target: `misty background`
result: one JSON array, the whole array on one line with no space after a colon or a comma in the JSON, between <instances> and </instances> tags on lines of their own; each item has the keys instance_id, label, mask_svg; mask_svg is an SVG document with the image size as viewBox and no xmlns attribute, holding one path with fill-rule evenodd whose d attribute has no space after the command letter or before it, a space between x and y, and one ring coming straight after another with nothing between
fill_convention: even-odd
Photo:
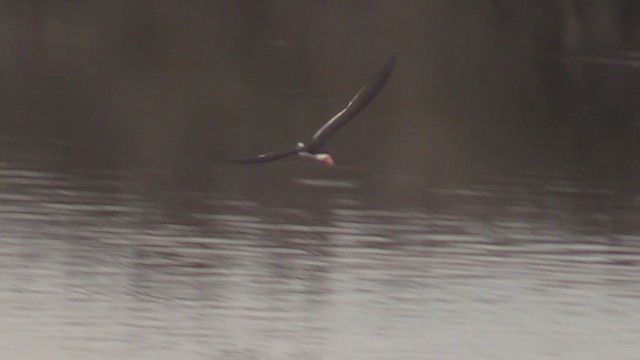
<instances>
[{"instance_id":1,"label":"misty background","mask_svg":"<svg viewBox=\"0 0 640 360\"><path fill-rule=\"evenodd\" d=\"M308 137L351 98L393 52L400 58L394 76L377 100L355 121L337 135L328 146L339 164L356 165L390 171L434 176L452 172L474 172L480 167L498 171L518 167L578 164L590 167L595 177L625 179L638 174L638 75L637 52L640 6L634 1L321 1L214 1L62 2L27 0L0 2L1 131L8 138L16 134L32 136L34 142L54 140L66 146L76 161L120 167L178 169L188 163L204 175L208 166L222 158L242 156L284 148Z\"/></svg>"}]
</instances>

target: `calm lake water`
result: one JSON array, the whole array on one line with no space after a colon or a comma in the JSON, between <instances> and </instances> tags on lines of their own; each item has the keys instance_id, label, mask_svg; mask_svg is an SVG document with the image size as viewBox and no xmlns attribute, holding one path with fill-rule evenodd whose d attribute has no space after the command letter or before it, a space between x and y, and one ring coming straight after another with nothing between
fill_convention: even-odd
<instances>
[{"instance_id":1,"label":"calm lake water","mask_svg":"<svg viewBox=\"0 0 640 360\"><path fill-rule=\"evenodd\" d=\"M580 168L560 167L546 171L527 171L471 181L432 183L422 177L340 167L329 170L294 160L268 166L243 168L214 165L198 178L188 177L189 169L154 169L134 171L116 167L84 166L63 143L33 147L16 145L5 139L0 167L0 356L5 359L520 359L640 359L640 187L630 183L587 180Z\"/></svg>"}]
</instances>

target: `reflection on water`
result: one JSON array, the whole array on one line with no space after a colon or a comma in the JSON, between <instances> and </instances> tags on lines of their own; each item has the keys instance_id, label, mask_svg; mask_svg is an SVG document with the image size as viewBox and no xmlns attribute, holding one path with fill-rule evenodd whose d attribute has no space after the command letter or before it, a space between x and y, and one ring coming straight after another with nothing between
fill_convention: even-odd
<instances>
[{"instance_id":1,"label":"reflection on water","mask_svg":"<svg viewBox=\"0 0 640 360\"><path fill-rule=\"evenodd\" d=\"M355 175L343 168L334 173L297 175L254 190L232 191L198 190L166 186L151 192L136 174L125 171L90 169L61 170L64 159L14 154L3 158L0 193L0 314L0 352L4 358L91 359L403 359L637 359L640 340L640 222L640 192L626 185L580 182L579 170L519 175L508 179L424 188L411 179L412 193L428 194L429 202L418 196L384 206L369 201ZM233 170L219 169L217 182L233 182ZM257 196L270 185L279 196Z\"/></svg>"}]
</instances>

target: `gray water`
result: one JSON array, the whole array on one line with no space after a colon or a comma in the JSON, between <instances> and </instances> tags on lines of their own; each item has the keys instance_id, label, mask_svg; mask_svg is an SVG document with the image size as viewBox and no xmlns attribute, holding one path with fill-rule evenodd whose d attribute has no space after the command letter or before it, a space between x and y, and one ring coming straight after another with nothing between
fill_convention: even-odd
<instances>
[{"instance_id":1,"label":"gray water","mask_svg":"<svg viewBox=\"0 0 640 360\"><path fill-rule=\"evenodd\" d=\"M326 170L295 161L247 169L214 165L202 183L172 181L171 170L160 169L138 172L129 169L72 164L64 151L4 148L0 177L0 356L7 359L640 359L640 190L632 184L585 180L580 168L563 167L543 172L517 172L508 176L432 184L421 177L342 167Z\"/></svg>"}]
</instances>

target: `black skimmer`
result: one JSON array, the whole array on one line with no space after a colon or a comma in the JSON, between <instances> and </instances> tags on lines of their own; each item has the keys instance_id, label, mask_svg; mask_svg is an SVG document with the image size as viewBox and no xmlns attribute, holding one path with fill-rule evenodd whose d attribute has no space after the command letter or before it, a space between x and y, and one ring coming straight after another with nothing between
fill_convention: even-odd
<instances>
[{"instance_id":1,"label":"black skimmer","mask_svg":"<svg viewBox=\"0 0 640 360\"><path fill-rule=\"evenodd\" d=\"M295 148L284 151L272 152L259 155L255 157L242 159L230 159L229 162L249 164L261 163L278 160L295 154L317 160L327 165L334 165L332 157L327 152L323 151L323 146L330 137L338 130L351 120L373 100L387 82L394 68L397 56L393 55L378 72L370 83L362 87L345 108L338 113L320 128L316 132L308 143L298 142Z\"/></svg>"}]
</instances>

